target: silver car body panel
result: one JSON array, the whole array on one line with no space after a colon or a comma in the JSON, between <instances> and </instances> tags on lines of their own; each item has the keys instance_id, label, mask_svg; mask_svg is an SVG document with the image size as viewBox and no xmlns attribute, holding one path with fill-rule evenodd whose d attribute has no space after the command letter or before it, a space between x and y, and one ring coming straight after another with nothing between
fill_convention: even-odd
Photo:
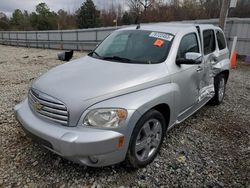
<instances>
[{"instance_id":1,"label":"silver car body panel","mask_svg":"<svg viewBox=\"0 0 250 188\"><path fill-rule=\"evenodd\" d=\"M205 56L203 55L201 64L176 66L176 59L177 53L182 37L189 33L193 33L202 38L202 31L207 29L218 30L222 31L217 27L210 25L176 24L171 24L157 23L159 24L142 25L140 29L152 31L167 32L175 35L169 54L165 62L157 64L135 64L112 62L98 59L87 56L79 59L59 66L52 69L40 77L33 83L32 88L39 92L44 93L49 98L57 100L64 103L69 113L69 117L68 126L64 126L38 115L28 104L28 100L23 101L15 107L15 113L18 120L25 130L50 143L51 147L45 146L45 147L62 156L71 160L90 166L104 166L120 162L124 160L129 146L131 136L135 126L138 121L144 113L158 105L163 104L168 106L170 111L168 129L181 122L191 115L207 103L214 96L214 77L221 72L229 70L229 52L227 48L219 51L217 41L216 44L216 50L212 53ZM128 117L118 128L100 128L88 127L83 125L83 119L89 111L98 108L123 108L128 110ZM125 137L125 142L123 148L117 148L117 144L120 137ZM200 53L203 54L203 42L199 42ZM132 26L121 30L129 30L136 28ZM96 164L90 157L97 159ZM200 34L197 30L198 26L200 30Z\"/></svg>"},{"instance_id":2,"label":"silver car body panel","mask_svg":"<svg viewBox=\"0 0 250 188\"><path fill-rule=\"evenodd\" d=\"M167 76L167 68L164 63L152 65L148 65L132 64L112 62L96 59L87 56L82 58L59 66L52 69L36 80L31 87L42 92L46 91L46 95L55 96L59 100L64 102L70 111L70 126L75 126L77 123L81 114L90 106L95 103L119 95L121 95L157 85L162 83L162 79ZM95 70L94 72L90 70Z\"/></svg>"}]
</instances>

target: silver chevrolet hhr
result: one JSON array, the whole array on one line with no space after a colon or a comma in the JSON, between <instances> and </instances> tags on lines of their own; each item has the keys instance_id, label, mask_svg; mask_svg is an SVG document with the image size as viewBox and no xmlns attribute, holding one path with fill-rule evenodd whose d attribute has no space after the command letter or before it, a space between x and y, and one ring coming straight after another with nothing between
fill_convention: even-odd
<instances>
[{"instance_id":1,"label":"silver chevrolet hhr","mask_svg":"<svg viewBox=\"0 0 250 188\"><path fill-rule=\"evenodd\" d=\"M139 26L132 26L115 31L109 36L94 50L85 57L64 64L52 69L37 79L29 90L27 99L15 106L16 117L27 135L48 149L65 158L85 165L97 167L110 165L126 160L129 165L136 168L143 167L153 161L161 147L166 132L175 125L180 123L207 103L220 104L224 97L225 87L229 74L229 53L226 43L224 34L220 28L212 25L176 24L159 23Z\"/></svg>"}]
</instances>

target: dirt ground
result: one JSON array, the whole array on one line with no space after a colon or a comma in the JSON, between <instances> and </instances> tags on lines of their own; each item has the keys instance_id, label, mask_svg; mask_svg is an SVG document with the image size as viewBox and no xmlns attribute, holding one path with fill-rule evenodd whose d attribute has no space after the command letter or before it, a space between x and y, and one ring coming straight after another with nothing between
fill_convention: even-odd
<instances>
[{"instance_id":1,"label":"dirt ground","mask_svg":"<svg viewBox=\"0 0 250 188\"><path fill-rule=\"evenodd\" d=\"M184 122L170 130L165 140L159 155L153 163L142 169L134 170L128 168L122 164L101 168L92 168L79 165L66 160L54 154L40 146L33 143L25 135L17 121L15 120L13 112L13 107L25 98L29 87L34 79L51 68L62 63L57 58L57 53L60 51L4 46L0 44L0 167L0 187L58 187L62 188L67 187L245 187L250 188L250 65L240 64L237 69L231 71L224 102L219 106L205 106L198 112ZM78 51L74 58L80 57L87 54Z\"/></svg>"}]
</instances>

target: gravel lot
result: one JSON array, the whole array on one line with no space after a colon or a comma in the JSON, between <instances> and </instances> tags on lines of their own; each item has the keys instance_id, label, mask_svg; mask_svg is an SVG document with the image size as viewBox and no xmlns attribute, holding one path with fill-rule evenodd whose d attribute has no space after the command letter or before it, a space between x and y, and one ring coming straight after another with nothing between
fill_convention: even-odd
<instances>
[{"instance_id":1,"label":"gravel lot","mask_svg":"<svg viewBox=\"0 0 250 188\"><path fill-rule=\"evenodd\" d=\"M224 103L217 107L206 106L184 122L172 129L165 140L160 154L154 162L146 168L137 170L128 169L123 164L102 168L91 168L72 163L46 150L40 146L32 143L25 135L13 115L13 106L22 100L26 97L28 88L34 79L52 67L62 63L55 59L58 51L54 50L30 49L4 46L0 45L0 143L0 187L48 187L52 186L61 188L70 187L173 187L250 187L250 66L240 64L239 69L231 71ZM75 57L79 57L86 54L77 52Z\"/></svg>"}]
</instances>

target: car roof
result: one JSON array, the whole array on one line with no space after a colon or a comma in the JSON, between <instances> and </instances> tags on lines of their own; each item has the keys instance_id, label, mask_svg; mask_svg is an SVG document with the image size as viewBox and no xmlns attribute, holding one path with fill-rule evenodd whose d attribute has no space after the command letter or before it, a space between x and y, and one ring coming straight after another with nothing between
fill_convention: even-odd
<instances>
[{"instance_id":1,"label":"car roof","mask_svg":"<svg viewBox=\"0 0 250 188\"><path fill-rule=\"evenodd\" d=\"M198 26L203 29L219 29L219 27L217 27L211 24L201 24L185 23L172 22L168 23L158 23L142 24L140 25L140 29L143 30L156 31L160 32L164 32L169 33L175 35L179 32L185 30L192 28L194 28L194 29ZM122 29L120 30L132 30L136 29L137 25L133 25Z\"/></svg>"}]
</instances>

